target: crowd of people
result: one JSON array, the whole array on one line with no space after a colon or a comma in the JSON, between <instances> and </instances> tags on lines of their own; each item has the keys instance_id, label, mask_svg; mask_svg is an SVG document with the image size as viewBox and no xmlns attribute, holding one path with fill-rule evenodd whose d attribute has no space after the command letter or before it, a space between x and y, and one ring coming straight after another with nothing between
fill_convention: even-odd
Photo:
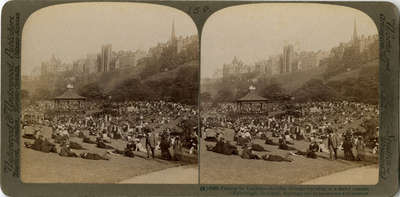
<instances>
[{"instance_id":1,"label":"crowd of people","mask_svg":"<svg viewBox=\"0 0 400 197\"><path fill-rule=\"evenodd\" d=\"M274 105L269 107L270 111L269 115L240 114L234 103L210 104L204 104L202 107L201 135L207 141L212 141L217 142L215 147L207 146L208 150L224 154L229 153L232 148L231 141L235 141L237 146L242 146L242 158L250 159L271 158L268 160L291 161L288 157L279 158L282 156L267 154L264 158L252 153L252 150L258 151L254 146L258 147L254 139L260 139L265 140L265 144L274 145L283 150L289 150L288 155L303 155L309 158L317 158L317 152L325 152L329 153L329 158L333 160L338 158L338 151L343 151L345 160L362 160L366 152L377 155L378 149L378 125L368 123L371 122L377 122L379 114L378 106L374 105L352 102L342 101L340 102L317 102ZM305 141L309 142L309 146L307 150L299 150L292 146L297 142L295 141ZM227 128L234 131L233 139L225 139L223 131ZM223 146L224 143L230 143L226 146ZM226 147L226 150L217 147ZM277 137L277 141L272 140Z\"/></svg>"},{"instance_id":2,"label":"crowd of people","mask_svg":"<svg viewBox=\"0 0 400 197\"><path fill-rule=\"evenodd\" d=\"M197 123L197 117L198 113L195 107L178 103L159 101L139 101L117 102L102 101L98 102L86 102L82 105L83 109L76 111L69 110L64 112L57 109L57 105L41 102L28 106L24 108L21 122L23 130L23 137L34 140L31 142L25 142L25 147L44 152L57 152L60 156L71 157L80 157L84 159L105 160L110 160L109 154L119 154L129 157L133 157L141 152L147 153L147 158L155 158L155 151L160 150L162 159L169 160L178 160L177 154L186 154L193 155L197 154ZM98 148L105 149L103 156L92 152L85 152L78 154L72 150L84 150L84 146L75 140L81 139L82 143L93 144ZM112 141L119 141L126 145L124 151L112 146ZM46 127L51 128L51 140L43 135L42 130ZM59 150L56 149L58 143L59 145Z\"/></svg>"}]
</instances>

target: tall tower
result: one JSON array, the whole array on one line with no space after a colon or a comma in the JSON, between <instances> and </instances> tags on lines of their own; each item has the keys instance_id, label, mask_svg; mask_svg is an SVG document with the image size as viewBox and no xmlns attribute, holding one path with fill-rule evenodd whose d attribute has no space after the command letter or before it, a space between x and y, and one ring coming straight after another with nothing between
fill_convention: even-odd
<instances>
[{"instance_id":1,"label":"tall tower","mask_svg":"<svg viewBox=\"0 0 400 197\"><path fill-rule=\"evenodd\" d=\"M171 42L175 42L176 41L175 26L174 20L173 19L172 25L171 38Z\"/></svg>"},{"instance_id":2,"label":"tall tower","mask_svg":"<svg viewBox=\"0 0 400 197\"><path fill-rule=\"evenodd\" d=\"M354 42L358 41L358 37L357 28L356 19L354 19L354 28L353 32L352 41Z\"/></svg>"},{"instance_id":3,"label":"tall tower","mask_svg":"<svg viewBox=\"0 0 400 197\"><path fill-rule=\"evenodd\" d=\"M103 45L102 47L100 59L101 71L103 72L107 72L113 69L110 67L111 61L112 45L110 44L106 44L108 45Z\"/></svg>"},{"instance_id":4,"label":"tall tower","mask_svg":"<svg viewBox=\"0 0 400 197\"><path fill-rule=\"evenodd\" d=\"M281 73L292 72L292 68L294 52L294 48L292 44L287 44L289 45L284 46L283 51L281 63Z\"/></svg>"}]
</instances>

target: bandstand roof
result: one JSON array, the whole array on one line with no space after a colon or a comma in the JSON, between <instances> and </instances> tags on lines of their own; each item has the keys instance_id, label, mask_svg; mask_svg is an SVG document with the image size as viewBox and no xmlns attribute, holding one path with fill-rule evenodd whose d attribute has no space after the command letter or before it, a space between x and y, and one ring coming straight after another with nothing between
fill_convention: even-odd
<instances>
[{"instance_id":1,"label":"bandstand roof","mask_svg":"<svg viewBox=\"0 0 400 197\"><path fill-rule=\"evenodd\" d=\"M261 96L257 95L255 91L249 91L249 93L243 97L236 100L236 102L265 102L269 101L269 100Z\"/></svg>"},{"instance_id":2,"label":"bandstand roof","mask_svg":"<svg viewBox=\"0 0 400 197\"><path fill-rule=\"evenodd\" d=\"M81 96L77 93L75 92L73 88L68 88L63 94L59 96L54 98L54 100L86 100L86 97Z\"/></svg>"}]
</instances>

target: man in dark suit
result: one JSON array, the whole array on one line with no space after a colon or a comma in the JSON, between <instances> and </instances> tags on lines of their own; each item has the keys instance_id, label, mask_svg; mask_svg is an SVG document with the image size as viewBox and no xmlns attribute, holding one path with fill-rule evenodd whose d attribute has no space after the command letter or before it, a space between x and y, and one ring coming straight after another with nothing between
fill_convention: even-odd
<instances>
[{"instance_id":1,"label":"man in dark suit","mask_svg":"<svg viewBox=\"0 0 400 197\"><path fill-rule=\"evenodd\" d=\"M337 157L337 150L339 143L338 137L336 133L334 133L331 129L328 137L328 146L330 154L330 158L331 160L335 159L336 161Z\"/></svg>"},{"instance_id":2,"label":"man in dark suit","mask_svg":"<svg viewBox=\"0 0 400 197\"><path fill-rule=\"evenodd\" d=\"M154 158L154 151L156 144L156 137L154 133L154 130L151 130L147 133L146 138L146 144L147 154L147 158L151 157L150 156L150 152L151 150L153 160Z\"/></svg>"}]
</instances>

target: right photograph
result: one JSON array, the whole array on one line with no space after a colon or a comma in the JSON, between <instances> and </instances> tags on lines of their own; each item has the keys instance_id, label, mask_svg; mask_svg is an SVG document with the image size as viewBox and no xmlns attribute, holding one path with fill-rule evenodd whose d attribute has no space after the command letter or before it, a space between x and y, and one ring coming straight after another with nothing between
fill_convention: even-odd
<instances>
[{"instance_id":1,"label":"right photograph","mask_svg":"<svg viewBox=\"0 0 400 197\"><path fill-rule=\"evenodd\" d=\"M379 35L375 24L369 16L354 8L326 4L306 3L258 3L229 7L218 11L208 18L202 31L201 54L200 113L201 117L200 142L200 184L261 184L352 185L373 185L378 183L379 167Z\"/></svg>"}]
</instances>

